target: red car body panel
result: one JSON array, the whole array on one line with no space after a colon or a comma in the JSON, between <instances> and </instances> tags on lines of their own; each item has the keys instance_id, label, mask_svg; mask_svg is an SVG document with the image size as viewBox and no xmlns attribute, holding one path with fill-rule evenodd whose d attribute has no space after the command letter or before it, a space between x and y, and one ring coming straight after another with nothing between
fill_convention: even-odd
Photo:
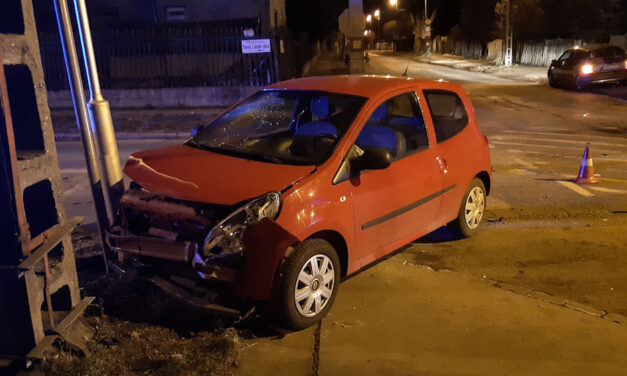
<instances>
[{"instance_id":1,"label":"red car body panel","mask_svg":"<svg viewBox=\"0 0 627 376\"><path fill-rule=\"evenodd\" d=\"M238 289L243 296L264 300L270 299L279 271L280 260L285 257L286 248L317 234L328 238L341 239L341 244L334 244L340 253L345 248L343 271L349 274L456 218L465 192L474 176L483 176L488 187L491 176L491 161L487 140L478 127L474 109L465 91L457 84L415 79L357 76L334 76L299 79L274 84L268 89L321 91L367 97L367 101L329 159L318 166L296 166L252 161L182 146L169 147L134 154L125 167L125 173L147 189L184 200L231 205L271 191L282 191L281 212L270 228L255 235L255 245L247 249L245 265ZM376 108L386 99L408 92L415 92L424 117L430 147L393 162L387 169L362 172L360 176L333 185L334 178L365 123ZM456 93L462 100L468 115L468 123L462 131L444 142L437 143L432 118L422 90L442 90ZM259 246L266 241L280 246Z\"/></svg>"},{"instance_id":2,"label":"red car body panel","mask_svg":"<svg viewBox=\"0 0 627 376\"><path fill-rule=\"evenodd\" d=\"M226 205L233 205L271 191L279 191L312 171L316 167L310 166L278 165L224 155L181 145L177 145L134 153L123 168L126 175L149 191L178 199Z\"/></svg>"}]
</instances>

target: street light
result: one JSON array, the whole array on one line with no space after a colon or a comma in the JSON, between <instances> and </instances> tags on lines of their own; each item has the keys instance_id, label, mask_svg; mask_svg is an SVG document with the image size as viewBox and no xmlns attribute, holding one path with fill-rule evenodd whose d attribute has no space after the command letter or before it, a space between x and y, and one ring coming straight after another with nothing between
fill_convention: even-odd
<instances>
[{"instance_id":1,"label":"street light","mask_svg":"<svg viewBox=\"0 0 627 376\"><path fill-rule=\"evenodd\" d=\"M369 13L366 17L366 21L367 23L371 23L372 21L372 15L370 14Z\"/></svg>"},{"instance_id":2,"label":"street light","mask_svg":"<svg viewBox=\"0 0 627 376\"><path fill-rule=\"evenodd\" d=\"M380 10L378 9L374 11L374 15L375 19L380 20Z\"/></svg>"},{"instance_id":3,"label":"street light","mask_svg":"<svg viewBox=\"0 0 627 376\"><path fill-rule=\"evenodd\" d=\"M397 7L398 1L399 0L389 0L389 2L390 6Z\"/></svg>"}]
</instances>

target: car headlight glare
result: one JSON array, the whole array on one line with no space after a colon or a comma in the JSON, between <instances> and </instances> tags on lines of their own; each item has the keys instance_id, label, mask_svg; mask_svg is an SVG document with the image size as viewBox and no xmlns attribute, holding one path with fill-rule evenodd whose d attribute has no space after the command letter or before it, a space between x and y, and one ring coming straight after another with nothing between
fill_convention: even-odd
<instances>
[{"instance_id":1,"label":"car headlight glare","mask_svg":"<svg viewBox=\"0 0 627 376\"><path fill-rule=\"evenodd\" d=\"M586 75L590 74L594 72L594 67L593 65L588 63L589 64L584 64L581 68L581 70L582 74Z\"/></svg>"}]
</instances>

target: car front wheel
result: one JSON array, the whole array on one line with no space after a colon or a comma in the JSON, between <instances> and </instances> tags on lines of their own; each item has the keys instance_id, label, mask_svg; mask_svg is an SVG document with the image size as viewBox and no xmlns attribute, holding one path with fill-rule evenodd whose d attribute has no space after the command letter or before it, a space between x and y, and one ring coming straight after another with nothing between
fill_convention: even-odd
<instances>
[{"instance_id":1,"label":"car front wheel","mask_svg":"<svg viewBox=\"0 0 627 376\"><path fill-rule=\"evenodd\" d=\"M281 310L285 325L294 330L299 330L310 326L321 320L329 311L336 297L340 278L340 264L336 251L330 243L323 239L307 239L301 243L289 257L283 277L280 299Z\"/></svg>"},{"instance_id":2,"label":"car front wheel","mask_svg":"<svg viewBox=\"0 0 627 376\"><path fill-rule=\"evenodd\" d=\"M464 237L470 237L478 230L482 222L486 207L486 189L482 180L478 178L474 178L464 195L464 197L459 210L457 219L453 221L448 225L456 230Z\"/></svg>"},{"instance_id":3,"label":"car front wheel","mask_svg":"<svg viewBox=\"0 0 627 376\"><path fill-rule=\"evenodd\" d=\"M554 74L551 72L549 72L548 75L548 82L551 87L557 87L557 84L555 80Z\"/></svg>"}]
</instances>

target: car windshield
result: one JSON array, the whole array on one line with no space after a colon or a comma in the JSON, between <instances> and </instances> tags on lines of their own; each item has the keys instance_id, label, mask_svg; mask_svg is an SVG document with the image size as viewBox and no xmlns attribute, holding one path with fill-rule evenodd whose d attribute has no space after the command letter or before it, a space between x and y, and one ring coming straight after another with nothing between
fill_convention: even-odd
<instances>
[{"instance_id":1,"label":"car windshield","mask_svg":"<svg viewBox=\"0 0 627 376\"><path fill-rule=\"evenodd\" d=\"M347 131L367 98L322 92L302 91L266 90L255 94L213 122L207 127L197 132L186 144L189 146L249 159L288 164L317 165L328 159L339 141Z\"/></svg>"}]
</instances>

